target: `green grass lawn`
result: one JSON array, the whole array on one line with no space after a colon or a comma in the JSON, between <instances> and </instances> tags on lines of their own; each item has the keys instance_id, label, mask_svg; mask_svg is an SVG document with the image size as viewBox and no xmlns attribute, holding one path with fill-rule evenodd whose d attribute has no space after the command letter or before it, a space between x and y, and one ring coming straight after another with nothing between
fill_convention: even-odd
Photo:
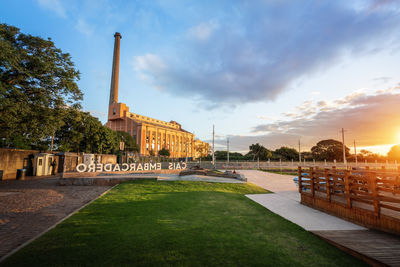
<instances>
[{"instance_id":1,"label":"green grass lawn","mask_svg":"<svg viewBox=\"0 0 400 267\"><path fill-rule=\"evenodd\" d=\"M68 219L46 234L3 262L6 266L24 265L31 266L64 265L116 266L245 266L265 265L276 266L357 266L363 263L328 244L294 224L273 213L256 203L246 198L243 194L266 193L264 189L248 184L222 184L199 182L174 182L134 181L119 185L107 194Z\"/></svg>"}]
</instances>

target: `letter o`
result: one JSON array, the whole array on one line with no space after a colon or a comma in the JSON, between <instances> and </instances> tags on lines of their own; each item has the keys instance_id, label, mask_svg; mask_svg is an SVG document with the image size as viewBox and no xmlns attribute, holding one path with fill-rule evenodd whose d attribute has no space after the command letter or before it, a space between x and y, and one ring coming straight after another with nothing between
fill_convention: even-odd
<instances>
[{"instance_id":1,"label":"letter o","mask_svg":"<svg viewBox=\"0 0 400 267\"><path fill-rule=\"evenodd\" d=\"M81 163L82 164L78 164L76 167L76 170L81 173L81 172L85 172L87 170L87 166L85 164ZM83 168L84 169L81 168L82 166Z\"/></svg>"}]
</instances>

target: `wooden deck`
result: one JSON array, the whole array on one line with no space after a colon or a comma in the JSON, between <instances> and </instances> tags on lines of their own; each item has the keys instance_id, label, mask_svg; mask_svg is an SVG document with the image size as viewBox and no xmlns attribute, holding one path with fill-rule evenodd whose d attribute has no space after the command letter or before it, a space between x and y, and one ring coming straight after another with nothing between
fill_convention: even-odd
<instances>
[{"instance_id":1,"label":"wooden deck","mask_svg":"<svg viewBox=\"0 0 400 267\"><path fill-rule=\"evenodd\" d=\"M298 171L299 179L299 193L301 193L301 203L362 225L368 227L400 235L400 170L387 170L384 168L377 170L362 169L352 170L324 169L312 168L305 170L299 167Z\"/></svg>"},{"instance_id":2,"label":"wooden deck","mask_svg":"<svg viewBox=\"0 0 400 267\"><path fill-rule=\"evenodd\" d=\"M337 247L352 255L361 259L374 266L400 266L400 238L397 236L373 230L352 230L350 231L313 231L313 233Z\"/></svg>"}]
</instances>

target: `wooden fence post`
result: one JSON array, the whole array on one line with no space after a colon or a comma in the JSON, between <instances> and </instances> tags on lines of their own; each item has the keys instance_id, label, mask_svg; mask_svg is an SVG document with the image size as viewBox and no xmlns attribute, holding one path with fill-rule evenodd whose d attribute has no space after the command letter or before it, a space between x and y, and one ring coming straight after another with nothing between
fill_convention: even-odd
<instances>
[{"instance_id":1,"label":"wooden fence post","mask_svg":"<svg viewBox=\"0 0 400 267\"><path fill-rule=\"evenodd\" d=\"M349 172L347 169L344 173L345 192L346 197L347 201L347 207L349 208L353 207L352 206L350 191L349 174Z\"/></svg>"},{"instance_id":2,"label":"wooden fence post","mask_svg":"<svg viewBox=\"0 0 400 267\"><path fill-rule=\"evenodd\" d=\"M377 196L376 181L376 172L371 172L369 178L370 186L373 198L374 212L375 216L378 217L379 217L380 213L380 205L379 200Z\"/></svg>"},{"instance_id":3,"label":"wooden fence post","mask_svg":"<svg viewBox=\"0 0 400 267\"><path fill-rule=\"evenodd\" d=\"M331 202L330 187L330 181L329 172L327 168L325 168L324 173L326 184L326 191L327 199L330 203Z\"/></svg>"},{"instance_id":4,"label":"wooden fence post","mask_svg":"<svg viewBox=\"0 0 400 267\"><path fill-rule=\"evenodd\" d=\"M382 166L381 169L381 173L382 171L381 177L382 179L386 179L386 177L387 177L385 173L386 171L386 170L385 166Z\"/></svg>"},{"instance_id":5,"label":"wooden fence post","mask_svg":"<svg viewBox=\"0 0 400 267\"><path fill-rule=\"evenodd\" d=\"M312 167L310 167L310 173L309 171L310 180L311 194L314 199L315 192L314 183L314 174L315 176L314 168Z\"/></svg>"},{"instance_id":6,"label":"wooden fence post","mask_svg":"<svg viewBox=\"0 0 400 267\"><path fill-rule=\"evenodd\" d=\"M299 193L302 193L302 173L301 166L298 166L298 181Z\"/></svg>"},{"instance_id":7,"label":"wooden fence post","mask_svg":"<svg viewBox=\"0 0 400 267\"><path fill-rule=\"evenodd\" d=\"M333 166L332 169L332 174L331 172L332 178L333 194L335 194L335 188L337 188L337 175L336 171L337 171L335 166Z\"/></svg>"}]
</instances>

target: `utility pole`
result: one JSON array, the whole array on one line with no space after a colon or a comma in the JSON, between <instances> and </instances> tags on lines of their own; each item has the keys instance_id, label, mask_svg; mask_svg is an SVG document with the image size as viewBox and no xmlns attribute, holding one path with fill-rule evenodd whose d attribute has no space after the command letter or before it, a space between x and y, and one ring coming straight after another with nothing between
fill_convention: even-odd
<instances>
[{"instance_id":1,"label":"utility pole","mask_svg":"<svg viewBox=\"0 0 400 267\"><path fill-rule=\"evenodd\" d=\"M344 130L342 127L342 138L343 154L343 162L346 166L347 164L347 163L345 151L344 136Z\"/></svg>"},{"instance_id":2,"label":"utility pole","mask_svg":"<svg viewBox=\"0 0 400 267\"><path fill-rule=\"evenodd\" d=\"M298 142L299 150L299 164L301 164L301 157L300 144L300 138Z\"/></svg>"},{"instance_id":3,"label":"utility pole","mask_svg":"<svg viewBox=\"0 0 400 267\"><path fill-rule=\"evenodd\" d=\"M227 138L227 164L229 164L229 138Z\"/></svg>"},{"instance_id":4,"label":"utility pole","mask_svg":"<svg viewBox=\"0 0 400 267\"><path fill-rule=\"evenodd\" d=\"M53 130L53 133L51 137L50 154L51 153L53 153L53 149L54 139L55 132Z\"/></svg>"},{"instance_id":5,"label":"utility pole","mask_svg":"<svg viewBox=\"0 0 400 267\"><path fill-rule=\"evenodd\" d=\"M355 160L356 168L358 163L357 159L357 156L356 143L354 139L354 146Z\"/></svg>"},{"instance_id":6,"label":"utility pole","mask_svg":"<svg viewBox=\"0 0 400 267\"><path fill-rule=\"evenodd\" d=\"M213 134L212 149L212 163L215 169L215 157L214 148L214 144L215 128L213 123Z\"/></svg>"}]
</instances>

